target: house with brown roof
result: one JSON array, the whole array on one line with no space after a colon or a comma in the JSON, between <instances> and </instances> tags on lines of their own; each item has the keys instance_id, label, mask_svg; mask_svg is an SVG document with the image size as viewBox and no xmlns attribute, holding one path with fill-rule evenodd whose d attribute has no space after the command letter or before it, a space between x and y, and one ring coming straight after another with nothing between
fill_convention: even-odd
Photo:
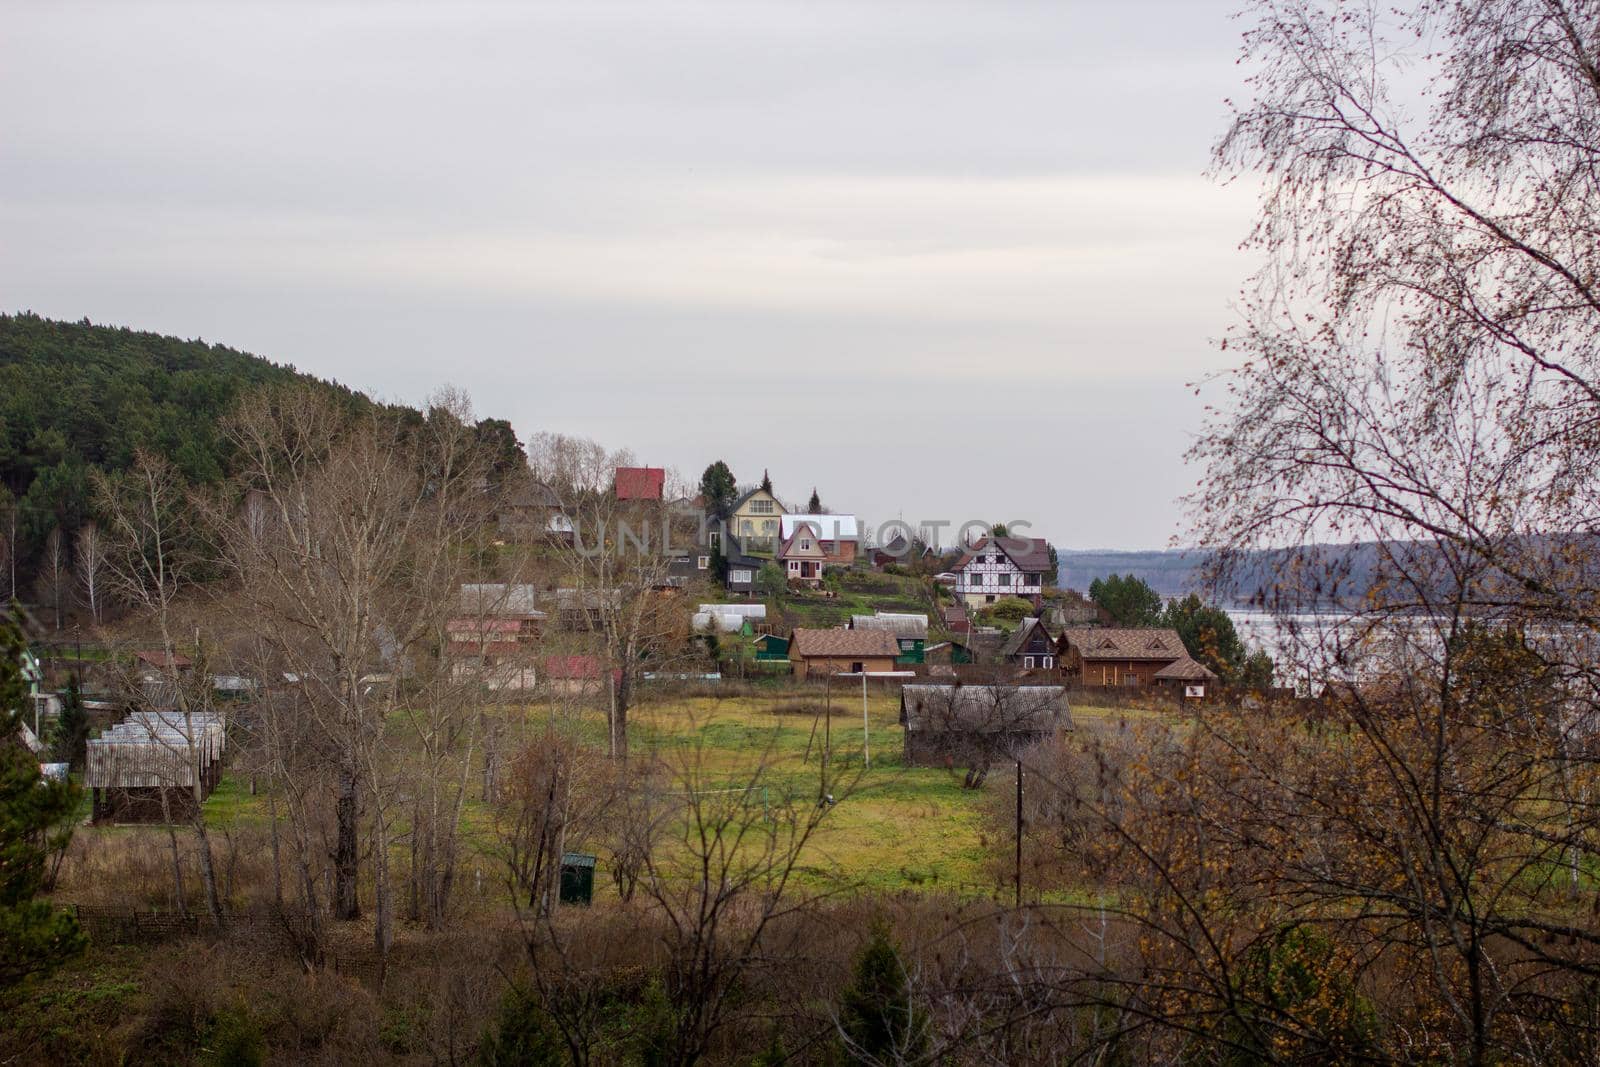
<instances>
[{"instance_id":1,"label":"house with brown roof","mask_svg":"<svg viewBox=\"0 0 1600 1067\"><path fill-rule=\"evenodd\" d=\"M789 643L789 657L795 676L802 679L813 673L820 675L845 672L889 672L897 669L895 661L899 653L899 645L892 631L877 629L816 629L798 628L792 632Z\"/></svg>"},{"instance_id":2,"label":"house with brown roof","mask_svg":"<svg viewBox=\"0 0 1600 1067\"><path fill-rule=\"evenodd\" d=\"M1161 684L1179 684L1197 669L1212 681L1216 675L1191 658L1176 630L1168 628L1068 628L1056 642L1062 673L1073 684L1088 687L1138 688Z\"/></svg>"},{"instance_id":3,"label":"house with brown roof","mask_svg":"<svg viewBox=\"0 0 1600 1067\"><path fill-rule=\"evenodd\" d=\"M1042 538L985 537L965 551L953 569L957 576L955 594L970 607L980 607L1006 597L1016 597L1029 600L1038 608L1042 600L1044 576L1050 569L1048 543Z\"/></svg>"}]
</instances>

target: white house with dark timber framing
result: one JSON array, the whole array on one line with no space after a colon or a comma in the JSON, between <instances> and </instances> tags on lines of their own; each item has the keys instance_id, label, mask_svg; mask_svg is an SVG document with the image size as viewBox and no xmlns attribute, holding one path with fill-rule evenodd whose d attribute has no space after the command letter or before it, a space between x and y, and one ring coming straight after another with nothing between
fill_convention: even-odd
<instances>
[{"instance_id":1,"label":"white house with dark timber framing","mask_svg":"<svg viewBox=\"0 0 1600 1067\"><path fill-rule=\"evenodd\" d=\"M1045 573L1049 570L1049 545L1041 538L1001 538L985 537L967 551L955 567L957 578L954 593L970 607L978 608L1006 597L1017 597L1031 601L1037 606L1041 601Z\"/></svg>"}]
</instances>

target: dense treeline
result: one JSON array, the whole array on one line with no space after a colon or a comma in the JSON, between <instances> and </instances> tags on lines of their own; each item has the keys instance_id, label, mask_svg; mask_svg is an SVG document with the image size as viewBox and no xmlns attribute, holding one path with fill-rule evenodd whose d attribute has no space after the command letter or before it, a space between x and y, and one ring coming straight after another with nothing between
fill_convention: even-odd
<instances>
[{"instance_id":1,"label":"dense treeline","mask_svg":"<svg viewBox=\"0 0 1600 1067\"><path fill-rule=\"evenodd\" d=\"M167 462L181 483L191 486L217 485L234 472L236 456L221 424L246 395L271 386L306 385L352 413L384 409L413 431L425 421L423 413L409 407L380 405L356 390L303 374L293 367L220 345L87 322L65 323L25 313L0 317L0 578L5 594L29 596L48 571L71 569L80 550L78 532L95 520L94 471L113 475L128 470L143 451ZM475 424L476 436L492 450L491 475L525 465L526 459L508 421L484 418Z\"/></svg>"},{"instance_id":2,"label":"dense treeline","mask_svg":"<svg viewBox=\"0 0 1600 1067\"><path fill-rule=\"evenodd\" d=\"M226 347L116 327L60 322L25 313L0 316L0 480L6 491L0 503L15 511L14 547L22 576L30 572L53 528L68 538L91 516L90 470L116 472L128 468L141 448L164 457L191 484L220 482L229 467L228 448L217 426L243 393L259 386L313 380L290 367ZM331 383L318 383L353 404L368 404L366 397ZM5 515L0 535L12 542L11 516Z\"/></svg>"}]
</instances>

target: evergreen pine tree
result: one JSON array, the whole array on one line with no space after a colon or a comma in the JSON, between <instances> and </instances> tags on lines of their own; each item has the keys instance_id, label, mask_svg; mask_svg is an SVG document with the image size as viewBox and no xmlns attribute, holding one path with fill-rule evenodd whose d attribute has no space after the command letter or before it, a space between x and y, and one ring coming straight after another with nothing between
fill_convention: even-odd
<instances>
[{"instance_id":1,"label":"evergreen pine tree","mask_svg":"<svg viewBox=\"0 0 1600 1067\"><path fill-rule=\"evenodd\" d=\"M19 666L25 645L19 624L13 619L0 624L0 990L19 983L31 975L45 971L81 951L85 943L75 917L36 898L43 888L49 856L66 845L79 793L70 783L42 780L38 761L21 741L22 709L29 694Z\"/></svg>"},{"instance_id":2,"label":"evergreen pine tree","mask_svg":"<svg viewBox=\"0 0 1600 1067\"><path fill-rule=\"evenodd\" d=\"M927 1032L925 1021L914 1014L910 988L905 969L887 924L877 921L856 963L852 983L841 995L840 1024L845 1038L847 1055L856 1062L871 1063L907 1062L918 1059L926 1048Z\"/></svg>"}]
</instances>

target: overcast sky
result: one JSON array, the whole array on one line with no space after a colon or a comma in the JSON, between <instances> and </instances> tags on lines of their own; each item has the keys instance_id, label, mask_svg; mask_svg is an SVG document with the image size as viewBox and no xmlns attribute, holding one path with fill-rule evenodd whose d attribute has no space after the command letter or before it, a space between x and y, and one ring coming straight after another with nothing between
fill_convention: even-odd
<instances>
[{"instance_id":1,"label":"overcast sky","mask_svg":"<svg viewBox=\"0 0 1600 1067\"><path fill-rule=\"evenodd\" d=\"M1178 498L1199 476L1181 462L1205 402L1185 386L1224 365L1215 346L1252 259L1236 249L1250 222L1251 196L1202 174L1239 84L1237 1L986 3L601 3L30 3L10 0L0 37L0 305L223 342L390 399L415 403L444 382L469 389L479 414L509 418L523 437L542 429L585 435L692 476L720 457L746 482L769 470L779 494L801 505L814 484L830 507L884 519L1026 519L1061 547L1160 548L1182 527Z\"/></svg>"}]
</instances>

